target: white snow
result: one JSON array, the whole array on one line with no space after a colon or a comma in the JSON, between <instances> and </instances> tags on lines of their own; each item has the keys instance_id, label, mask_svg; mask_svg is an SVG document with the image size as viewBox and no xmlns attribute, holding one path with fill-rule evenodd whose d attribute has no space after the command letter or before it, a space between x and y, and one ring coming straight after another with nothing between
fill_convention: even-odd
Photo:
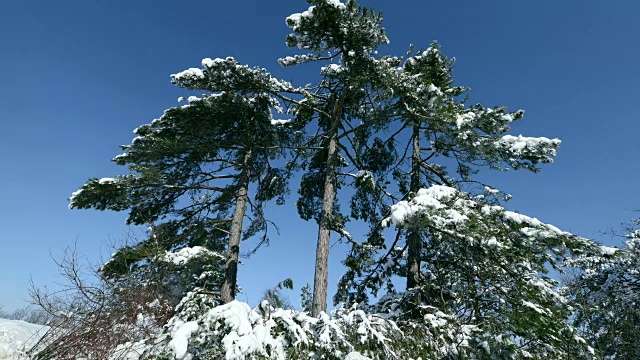
<instances>
[{"instance_id":1,"label":"white snow","mask_svg":"<svg viewBox=\"0 0 640 360\"><path fill-rule=\"evenodd\" d=\"M614 255L617 251L618 249L614 247L602 246L600 246L600 249L603 255L607 255L610 256Z\"/></svg>"},{"instance_id":2,"label":"white snow","mask_svg":"<svg viewBox=\"0 0 640 360\"><path fill-rule=\"evenodd\" d=\"M371 360L371 359L367 357L362 355L358 352L351 352L346 356L344 360Z\"/></svg>"},{"instance_id":3,"label":"white snow","mask_svg":"<svg viewBox=\"0 0 640 360\"><path fill-rule=\"evenodd\" d=\"M359 170L357 174L355 174L355 177L358 178L362 178L371 177L373 176L371 172L367 170Z\"/></svg>"},{"instance_id":4,"label":"white snow","mask_svg":"<svg viewBox=\"0 0 640 360\"><path fill-rule=\"evenodd\" d=\"M484 192L489 194L494 195L494 196L499 194L500 190L496 189L486 186L484 186Z\"/></svg>"},{"instance_id":5,"label":"white snow","mask_svg":"<svg viewBox=\"0 0 640 360\"><path fill-rule=\"evenodd\" d=\"M333 63L326 66L321 67L321 74L329 76L336 76L338 75L346 69L342 66L338 64Z\"/></svg>"},{"instance_id":6,"label":"white snow","mask_svg":"<svg viewBox=\"0 0 640 360\"><path fill-rule=\"evenodd\" d=\"M168 346L174 351L176 359L182 359L186 356L188 347L189 339L193 333L197 331L199 327L197 321L191 321L189 322L183 323L175 326L172 331L172 339L169 343Z\"/></svg>"},{"instance_id":7,"label":"white snow","mask_svg":"<svg viewBox=\"0 0 640 360\"><path fill-rule=\"evenodd\" d=\"M217 64L221 64L228 60L233 60L235 59L231 57L227 57L227 59L215 58L217 59L206 58L201 61L202 66L210 68Z\"/></svg>"},{"instance_id":8,"label":"white snow","mask_svg":"<svg viewBox=\"0 0 640 360\"><path fill-rule=\"evenodd\" d=\"M115 179L113 178L102 178L98 180L98 183L101 185L110 184L115 182Z\"/></svg>"},{"instance_id":9,"label":"white snow","mask_svg":"<svg viewBox=\"0 0 640 360\"><path fill-rule=\"evenodd\" d=\"M293 24L292 29L295 31L299 25L302 18L312 19L315 8L316 6L310 6L307 10L301 13L295 13L286 18L287 23L292 22ZM324 0L327 4L341 10L346 8L346 5L338 0Z\"/></svg>"},{"instance_id":10,"label":"white snow","mask_svg":"<svg viewBox=\"0 0 640 360\"><path fill-rule=\"evenodd\" d=\"M523 305L532 309L535 311L540 314L546 315L550 312L548 310L541 307L531 302L525 300L521 300Z\"/></svg>"},{"instance_id":11,"label":"white snow","mask_svg":"<svg viewBox=\"0 0 640 360\"><path fill-rule=\"evenodd\" d=\"M183 265L187 263L192 259L196 257L209 256L222 256L215 252L209 250L201 246L196 246L192 247L186 247L174 252L167 251L159 260L178 265Z\"/></svg>"},{"instance_id":12,"label":"white snow","mask_svg":"<svg viewBox=\"0 0 640 360\"><path fill-rule=\"evenodd\" d=\"M125 152L123 153L122 153L118 155L113 158L113 161L118 161L116 160L122 159L130 155L128 154L130 153Z\"/></svg>"},{"instance_id":13,"label":"white snow","mask_svg":"<svg viewBox=\"0 0 640 360\"><path fill-rule=\"evenodd\" d=\"M553 156L555 156L555 150L552 148L559 146L561 141L558 139L551 139L544 137L526 137L521 135L517 136L509 135L505 135L495 143L497 145L507 149L514 155L522 155L527 153L527 152L550 148L549 153Z\"/></svg>"},{"instance_id":14,"label":"white snow","mask_svg":"<svg viewBox=\"0 0 640 360\"><path fill-rule=\"evenodd\" d=\"M339 9L344 9L346 8L345 4L338 0L326 0L326 2L330 5Z\"/></svg>"},{"instance_id":15,"label":"white snow","mask_svg":"<svg viewBox=\"0 0 640 360\"><path fill-rule=\"evenodd\" d=\"M69 200L70 202L68 206L69 209L73 209L76 198L83 192L83 189L76 190L78 191L73 192Z\"/></svg>"},{"instance_id":16,"label":"white snow","mask_svg":"<svg viewBox=\"0 0 640 360\"><path fill-rule=\"evenodd\" d=\"M390 220L391 224L398 225L406 221L417 213L428 211L431 209L435 210L444 208L447 206L441 202L456 196L458 190L445 186L436 185L426 189L420 189L416 197L410 201L401 201L391 207L391 214L388 220L383 223L388 226ZM461 214L452 213L451 215L456 217L459 221Z\"/></svg>"},{"instance_id":17,"label":"white snow","mask_svg":"<svg viewBox=\"0 0 640 360\"><path fill-rule=\"evenodd\" d=\"M14 360L29 359L24 352L28 350L41 338L48 329L48 327L40 325L33 324L18 320L10 320L0 319L0 360Z\"/></svg>"},{"instance_id":18,"label":"white snow","mask_svg":"<svg viewBox=\"0 0 640 360\"><path fill-rule=\"evenodd\" d=\"M386 348L388 333L400 331L393 321L386 320L381 316L368 314L354 307L350 309L340 308L334 311L332 317L322 312L319 318L311 317L304 312L274 308L265 300L253 310L248 304L234 300L229 303L210 308L198 318L198 322L184 322L179 315L170 320L168 326L170 330L170 344L158 344L160 351L168 345L178 359L189 359L198 355L189 353L189 343L206 340L223 345L224 360L243 360L254 357L283 360L287 358L286 349L292 346L304 351L310 347L332 351L340 358L345 358L345 354L337 349L349 349L346 359L359 360L369 360L356 352L345 332L349 328L356 330L359 343L374 341ZM194 305L198 308L198 294L190 293L192 300L183 300L183 306L195 300Z\"/></svg>"},{"instance_id":19,"label":"white snow","mask_svg":"<svg viewBox=\"0 0 640 360\"><path fill-rule=\"evenodd\" d=\"M172 74L171 77L176 80L178 80L186 78L196 78L200 79L204 78L204 74L202 70L198 68L190 68L188 69L176 74Z\"/></svg>"},{"instance_id":20,"label":"white snow","mask_svg":"<svg viewBox=\"0 0 640 360\"><path fill-rule=\"evenodd\" d=\"M393 225L402 226L419 216L428 223L445 231L447 227L453 227L456 233L464 228L470 218L481 218L491 215L497 216L497 220L488 220L485 226L493 226L502 223L506 226L513 224L526 225L519 228L520 232L532 239L538 239L548 237L571 235L554 226L542 222L536 218L506 210L503 206L491 205L483 205L469 198L469 194L448 186L434 185L429 188L419 190L416 196L408 201L401 201L391 207L391 213L389 217L383 220L383 226ZM496 240L490 238L483 241L487 246L496 247L504 246ZM484 192L496 192L498 190L486 187Z\"/></svg>"},{"instance_id":21,"label":"white snow","mask_svg":"<svg viewBox=\"0 0 640 360\"><path fill-rule=\"evenodd\" d=\"M283 125L291 122L293 120L291 119L272 119L271 121L271 125Z\"/></svg>"},{"instance_id":22,"label":"white snow","mask_svg":"<svg viewBox=\"0 0 640 360\"><path fill-rule=\"evenodd\" d=\"M305 63L310 61L316 58L316 57L305 54L300 55L288 56L287 56L278 60L279 63L283 66L288 66L292 65Z\"/></svg>"},{"instance_id":23,"label":"white snow","mask_svg":"<svg viewBox=\"0 0 640 360\"><path fill-rule=\"evenodd\" d=\"M138 360L143 353L147 346L144 342L144 340L133 343L131 341L117 346L113 353L109 356L109 360Z\"/></svg>"}]
</instances>

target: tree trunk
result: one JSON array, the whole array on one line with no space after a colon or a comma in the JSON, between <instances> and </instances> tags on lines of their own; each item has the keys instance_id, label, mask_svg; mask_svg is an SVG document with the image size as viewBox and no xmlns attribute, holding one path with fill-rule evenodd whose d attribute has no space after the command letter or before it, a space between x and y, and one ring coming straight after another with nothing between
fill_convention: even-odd
<instances>
[{"instance_id":1,"label":"tree trunk","mask_svg":"<svg viewBox=\"0 0 640 360\"><path fill-rule=\"evenodd\" d=\"M235 300L237 281L240 242L241 242L243 222L246 209L247 197L252 156L251 150L248 150L243 159L243 168L239 180L239 188L236 197L236 204L233 216L231 222L231 227L228 246L227 255L225 266L225 277L221 289L221 299L223 303L228 303Z\"/></svg>"},{"instance_id":2,"label":"tree trunk","mask_svg":"<svg viewBox=\"0 0 640 360\"><path fill-rule=\"evenodd\" d=\"M333 115L328 141L326 169L322 207L320 218L316 254L312 316L318 317L321 312L327 312L328 265L331 226L335 198L337 174L337 138L340 121L340 104L338 99L334 106Z\"/></svg>"},{"instance_id":3,"label":"tree trunk","mask_svg":"<svg viewBox=\"0 0 640 360\"><path fill-rule=\"evenodd\" d=\"M406 288L408 290L417 286L420 278L421 249L422 247L420 235L415 230L409 229L407 234L408 252L407 265L408 269L407 278L407 283ZM419 190L421 185L420 178L420 165L421 161L420 146L420 132L419 125L417 124L413 126L412 145L413 145L412 154L410 188L411 196L415 196ZM420 297L418 294L416 301L420 302Z\"/></svg>"}]
</instances>

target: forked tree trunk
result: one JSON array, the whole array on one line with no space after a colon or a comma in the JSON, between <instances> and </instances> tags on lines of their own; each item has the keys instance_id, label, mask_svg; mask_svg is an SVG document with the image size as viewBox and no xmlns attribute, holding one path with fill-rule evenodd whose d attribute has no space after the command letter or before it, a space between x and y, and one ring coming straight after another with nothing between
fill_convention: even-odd
<instances>
[{"instance_id":1,"label":"forked tree trunk","mask_svg":"<svg viewBox=\"0 0 640 360\"><path fill-rule=\"evenodd\" d=\"M318 317L321 312L326 312L327 306L328 266L331 225L333 217L333 212L336 189L337 172L337 154L338 130L340 123L340 105L337 99L334 108L332 122L329 134L329 139L327 151L327 167L325 176L323 197L317 243L312 312L312 316Z\"/></svg>"},{"instance_id":2,"label":"forked tree trunk","mask_svg":"<svg viewBox=\"0 0 640 360\"><path fill-rule=\"evenodd\" d=\"M251 150L248 150L243 159L243 169L240 175L239 182L239 189L236 198L236 203L234 213L231 222L231 227L228 246L227 255L225 266L225 275L221 290L221 299L223 303L228 303L235 300L237 283L237 278L240 244L242 236L242 231L244 216L246 211L246 207L252 156Z\"/></svg>"},{"instance_id":3,"label":"forked tree trunk","mask_svg":"<svg viewBox=\"0 0 640 360\"><path fill-rule=\"evenodd\" d=\"M407 265L408 269L407 278L407 283L406 288L408 290L417 286L420 278L421 254L422 245L420 236L415 230L409 229L407 235L408 250ZM421 185L420 178L420 165L421 161L420 146L420 129L418 124L413 126L412 145L412 156L411 167L410 192L414 197L419 190ZM415 300L418 304L420 301L420 297L419 294Z\"/></svg>"}]
</instances>

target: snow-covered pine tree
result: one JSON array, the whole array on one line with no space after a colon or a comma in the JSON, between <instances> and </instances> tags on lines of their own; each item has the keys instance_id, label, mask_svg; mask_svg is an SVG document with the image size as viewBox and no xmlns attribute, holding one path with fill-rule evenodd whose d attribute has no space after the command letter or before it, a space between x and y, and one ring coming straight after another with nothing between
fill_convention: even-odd
<instances>
[{"instance_id":1,"label":"snow-covered pine tree","mask_svg":"<svg viewBox=\"0 0 640 360\"><path fill-rule=\"evenodd\" d=\"M568 261L576 256L597 251L597 246L591 241L561 230L538 219L507 210L496 203L488 202L486 198L443 185L435 185L419 191L411 201L402 201L392 207L388 222L417 233L429 239L428 248L423 249L422 282L405 293L388 295L386 299L374 307L377 311L392 310L401 328L421 329L422 336L436 339L449 338L442 345L451 353L482 358L552 358L557 359L590 358L592 350L568 322L570 315L569 298L559 282L547 274L550 269L563 272ZM415 293L422 293L422 305L415 306ZM461 337L465 338L465 342L456 342ZM439 325L453 323L452 327Z\"/></svg>"},{"instance_id":2,"label":"snow-covered pine tree","mask_svg":"<svg viewBox=\"0 0 640 360\"><path fill-rule=\"evenodd\" d=\"M579 271L575 276L568 278L569 291L575 311L573 322L582 335L595 350L599 357L606 359L634 359L640 354L640 307L640 229L640 220L636 219L629 229L626 242L622 248L601 246L600 251L588 254L575 260L574 264Z\"/></svg>"},{"instance_id":3,"label":"snow-covered pine tree","mask_svg":"<svg viewBox=\"0 0 640 360\"><path fill-rule=\"evenodd\" d=\"M462 326L473 326L481 335L475 338L475 349L467 349L469 355L483 351L489 356L568 356L567 347L584 354L572 328L565 323L569 315L564 296L556 281L545 275L550 267L559 271L570 256L593 250L592 242L543 224L536 219L509 212L500 206L500 192L477 181L474 175L481 169L525 169L536 172L540 163L551 163L560 140L544 138L507 135L511 123L522 118L523 111L507 112L505 107L486 108L479 104L468 107L461 96L469 89L452 85L452 62L442 55L438 43L433 43L429 48L405 59L395 75L392 101L383 107L392 109L394 133L391 140L399 150L392 156L398 160L390 169L398 189L387 187L387 192L398 191L398 197L411 201L402 201L392 207L391 220L404 210L408 213L390 222L400 225L394 243L384 245L374 237L364 244L355 243L346 263L350 268L341 281L337 301L364 302L368 300L367 289L375 295L384 284L393 292L393 276L407 276L407 291L399 304L391 301L395 311L403 310L399 319L424 318L426 312L436 311ZM375 252L386 246L388 250L374 263ZM409 224L403 219L412 219Z\"/></svg>"},{"instance_id":4,"label":"snow-covered pine tree","mask_svg":"<svg viewBox=\"0 0 640 360\"><path fill-rule=\"evenodd\" d=\"M399 69L392 84L395 97L388 106L387 112L394 117L395 133L386 141L398 147L393 157L397 162L389 169L397 188L389 188L390 192L397 191L399 198L408 199L416 195L419 189L435 185L442 185L471 188L482 185L471 177L482 167L497 169L511 168L538 171L537 164L551 162L560 143L559 139L516 137L504 134L510 129L509 124L523 117L524 111L507 112L505 107L484 108L481 104L465 107L465 98L460 98L469 88L453 85L452 70L453 61L442 55L439 44L435 41L430 47L411 56L411 51ZM424 239L419 239L419 235L409 231L406 235L408 256L406 269L407 288L415 288L420 278L421 251ZM355 258L368 255L358 254Z\"/></svg>"},{"instance_id":5,"label":"snow-covered pine tree","mask_svg":"<svg viewBox=\"0 0 640 360\"><path fill-rule=\"evenodd\" d=\"M300 216L306 220L315 219L319 225L316 257L312 314L316 316L326 309L328 265L330 234L334 231L350 240L349 233L343 229L348 216L342 213L335 197L339 189L349 180L358 187L366 188L371 182L372 171L382 172L389 161L388 150L380 139L372 140L374 132L385 126L388 117L383 116L378 106L391 96L389 82L400 59L377 56L377 48L388 41L381 23L381 15L358 5L356 1L350 0L345 4L336 0L307 0L311 5L307 11L287 17L287 25L294 31L286 38L288 47L298 47L308 53L279 59L282 66L288 66L319 62L323 64L320 70L322 78L316 85L308 86L304 92L304 99L296 105L297 121L300 125L316 121L318 131L307 140L307 148L304 152L306 171L303 176L299 192L301 196L297 203ZM355 174L346 174L348 162L356 169ZM358 209L352 209L356 216L365 217Z\"/></svg>"},{"instance_id":6,"label":"snow-covered pine tree","mask_svg":"<svg viewBox=\"0 0 640 360\"><path fill-rule=\"evenodd\" d=\"M224 268L217 271L209 271L211 281L204 281L209 292L220 292L220 298L224 303L235 299L237 268L241 239L262 233L262 241L267 241L268 223L264 216L263 203L272 199L281 204L287 192L288 170L273 165L273 160L279 159L292 134L283 120L274 120L272 114L280 109L280 104L270 93L290 89L290 84L277 80L264 70L241 65L234 58L202 60L203 69L194 68L172 75L173 82L182 88L205 92L201 97L189 96L186 105L166 110L160 118L133 131L136 135L131 144L122 147L125 152L112 160L116 163L130 168L131 173L113 178L91 179L70 197L70 208L129 211L127 223L136 225L155 224L154 230L149 238L133 246L120 249L103 268L105 275L124 271L156 254L146 250L160 248L166 251L199 246L203 249L226 254ZM248 205L252 213L250 225L242 227ZM216 281L220 270L224 271L223 283ZM249 197L249 187L255 185L254 195ZM184 293L193 289L185 288Z\"/></svg>"}]
</instances>

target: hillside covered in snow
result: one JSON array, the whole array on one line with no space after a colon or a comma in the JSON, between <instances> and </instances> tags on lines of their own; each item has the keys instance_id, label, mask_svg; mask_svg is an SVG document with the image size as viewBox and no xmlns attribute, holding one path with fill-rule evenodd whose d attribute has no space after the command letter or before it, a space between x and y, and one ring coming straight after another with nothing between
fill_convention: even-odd
<instances>
[{"instance_id":1,"label":"hillside covered in snow","mask_svg":"<svg viewBox=\"0 0 640 360\"><path fill-rule=\"evenodd\" d=\"M12 320L0 319L0 360L11 359L11 360L26 359L25 351L35 344L46 331L48 327L19 320Z\"/></svg>"}]
</instances>

